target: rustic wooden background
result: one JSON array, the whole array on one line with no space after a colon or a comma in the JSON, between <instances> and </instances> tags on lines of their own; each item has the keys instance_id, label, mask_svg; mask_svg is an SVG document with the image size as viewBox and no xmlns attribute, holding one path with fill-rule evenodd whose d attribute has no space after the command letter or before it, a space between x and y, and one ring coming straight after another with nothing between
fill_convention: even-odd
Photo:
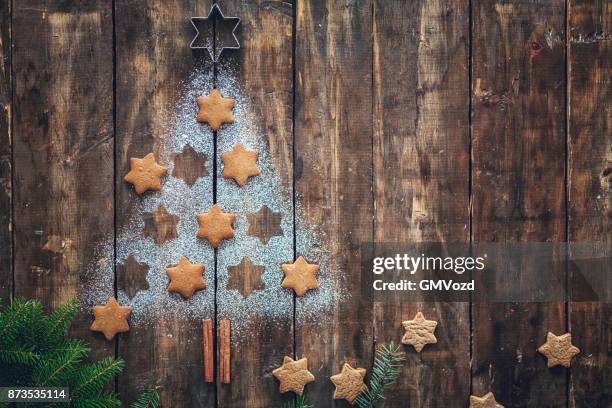
<instances>
[{"instance_id":1,"label":"rustic wooden background","mask_svg":"<svg viewBox=\"0 0 612 408\"><path fill-rule=\"evenodd\" d=\"M242 17L241 50L228 57L238 63L243 84L254 100L278 172L299 197L307 219L321 227L338 268L355 277L343 283L358 291L360 241L612 241L612 0L314 0L218 0L225 13ZM128 157L155 150L164 136L162 123L181 82L201 58L187 47L194 33L187 17L207 14L212 0L2 0L0 8L0 297L35 296L51 307L75 295L80 269L40 249L50 234L71 238L77 266L90 262L95 245L128 221L131 195L122 180ZM136 330L110 344L88 333L89 315L77 318L75 332L92 342L95 356L119 354L128 364L115 389L130 402L144 386L159 384L164 407L281 407L282 400L271 372L286 355L306 356L318 380L306 389L314 407L348 406L331 400L333 386L326 378L339 370L344 359L369 368L375 341L400 340L401 322L419 310L439 321L438 343L417 354L410 350L400 382L393 388L388 407L467 407L468 395L492 391L506 407L609 407L612 403L612 373L610 369L612 305L596 303L536 304L425 304L373 305L356 296L334 305L335 313L321 316L325 326L282 322L280 328L257 320L246 346L233 350L233 382L227 386L203 383L200 347L180 340L200 335L200 322L160 321L154 329ZM548 368L535 350L548 332L572 331L574 343L583 350L571 369Z\"/></svg>"}]
</instances>

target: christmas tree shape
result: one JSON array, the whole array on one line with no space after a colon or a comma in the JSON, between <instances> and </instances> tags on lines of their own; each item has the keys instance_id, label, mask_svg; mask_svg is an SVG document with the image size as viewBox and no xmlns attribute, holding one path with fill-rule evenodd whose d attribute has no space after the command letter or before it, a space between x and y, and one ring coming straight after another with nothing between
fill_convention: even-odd
<instances>
[{"instance_id":1,"label":"christmas tree shape","mask_svg":"<svg viewBox=\"0 0 612 408\"><path fill-rule=\"evenodd\" d=\"M217 150L214 152L214 135L209 126L196 121L196 97L209 94L213 88L212 69L196 69L184 82L179 92L178 103L166 111L174 113L168 125L167 137L156 151L160 162L169 169L159 191L147 192L141 200L135 196L131 217L125 228L117 232L116 247L116 264L124 264L129 257L149 268L146 278L149 288L144 285L137 291L119 289L117 296L120 303L132 307L131 326L153 323L161 316L195 319L214 319L215 292L212 285L187 299L167 291L168 280L165 267L177 264L181 256L187 256L191 261L205 265L204 279L208 282L215 282L214 250L206 240L196 237L198 226L196 215L208 211L213 205L213 175L217 177L217 202L224 211L236 214L234 237L221 243L218 249L217 268L217 296L218 318L231 320L236 341L252 316L263 316L273 320L277 318L291 319L293 315L293 293L279 286L283 276L280 264L294 261L293 242L293 193L290 186L283 186L271 158L266 134L255 124L252 104L231 64L221 64L216 83L222 94L237 101L233 111L235 122L223 126L217 133ZM317 229L302 218L298 207L296 211L296 234L299 254L320 264L319 280L320 287L298 300L302 303L300 318L315 318L330 308L334 296L342 295L332 291L329 255L321 244ZM104 301L113 295L113 237L99 244L95 261L85 271L80 298L86 307ZM257 163L262 173L241 187L234 180L223 178L221 154L231 150L237 144L258 152ZM254 265L263 267L260 285L246 296L230 284L230 268L240 264L246 255ZM146 215L155 213L161 205L167 213L177 216L176 233L169 239L155 241L151 234L147 234ZM265 206L280 224L264 240L249 230L249 215L259 213ZM195 162L204 166L195 174L186 174L187 168L176 169L176 157L186 156L206 158ZM212 159L215 155L218 164L215 175Z\"/></svg>"}]
</instances>

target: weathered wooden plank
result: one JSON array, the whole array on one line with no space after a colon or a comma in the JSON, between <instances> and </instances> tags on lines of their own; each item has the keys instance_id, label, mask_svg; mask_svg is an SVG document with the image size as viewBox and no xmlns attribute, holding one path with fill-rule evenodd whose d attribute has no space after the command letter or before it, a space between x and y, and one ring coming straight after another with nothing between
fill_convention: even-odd
<instances>
[{"instance_id":1,"label":"weathered wooden plank","mask_svg":"<svg viewBox=\"0 0 612 408\"><path fill-rule=\"evenodd\" d=\"M568 138L569 242L599 242L610 245L612 233L612 112L609 108L612 101L612 2L608 0L591 1L571 0L568 4L568 71L569 133ZM573 342L583 351L574 361L571 371L569 407L600 407L612 405L612 369L609 362L610 353L612 317L612 305L608 303L576 303L569 304L569 321Z\"/></svg>"},{"instance_id":2,"label":"weathered wooden plank","mask_svg":"<svg viewBox=\"0 0 612 408\"><path fill-rule=\"evenodd\" d=\"M478 242L531 242L544 241L563 242L565 233L564 189L565 137L565 51L564 42L565 4L562 0L514 1L489 1L473 3L472 71L473 131L473 241ZM565 304L495 304L475 303L473 307L473 393L479 395L493 390L499 403L507 407L565 407L566 373L561 369L548 369L542 357L535 349L544 342L547 331L563 332L565 328Z\"/></svg>"},{"instance_id":3,"label":"weathered wooden plank","mask_svg":"<svg viewBox=\"0 0 612 408\"><path fill-rule=\"evenodd\" d=\"M14 179L15 295L40 299L49 308L76 296L81 270L95 260L94 251L97 243L113 235L113 194L112 47L112 10L108 1L95 1L50 3L45 1L30 0L13 2L14 82ZM88 332L91 314L87 311L74 319L73 330L92 343L95 356L114 352L114 345Z\"/></svg>"},{"instance_id":4,"label":"weathered wooden plank","mask_svg":"<svg viewBox=\"0 0 612 408\"><path fill-rule=\"evenodd\" d=\"M297 298L296 311L296 356L307 357L316 382L307 386L309 401L315 406L343 406L344 402L332 402L333 386L328 377L339 372L345 360L355 367L371 368L373 344L372 329L372 304L369 298L360 296L360 243L371 241L373 237L372 157L372 1L311 0L297 2L295 142L296 156L296 188L301 216L322 235L321 248L330 253L329 262L320 272L321 278L327 277L333 284L330 310L312 315L307 299ZM299 236L296 242L298 255L303 255L310 261L323 261L318 259L308 259L311 253L302 253L306 242Z\"/></svg>"},{"instance_id":5,"label":"weathered wooden plank","mask_svg":"<svg viewBox=\"0 0 612 408\"><path fill-rule=\"evenodd\" d=\"M193 195L189 185L177 184L190 165L183 163L175 175L170 170L159 193L145 193L142 197L136 196L132 186L121 180L129 169L129 157L141 157L153 151L162 164L170 167L177 154L182 152L182 144L197 145L198 149L209 151L206 163L207 171L192 169L194 178L205 173L212 184L212 133L188 122L196 114L195 94L193 98L193 112L184 113L185 106L180 105L185 92L206 92L206 89L196 90L192 82L206 84L198 79L213 68L207 61L198 76L191 76L199 62L205 62L203 53L193 53L188 46L195 34L188 17L207 15L211 3L193 0L157 1L120 0L115 2L116 42L116 121L117 221L118 231L126 230L134 235L133 240L143 239L129 227L134 217L139 216L135 209L149 198L154 200L170 188L178 189L172 198L164 196L160 199L169 213L178 217L177 234L165 234L164 228L156 231L167 237L178 236L156 246L147 254L140 252L133 254L138 257L147 257L150 264L149 278L156 276L165 283L164 263L176 264L180 256L186 256L193 262L204 263L208 287L194 296L210 301L210 314L202 315L182 314L181 310L192 308L196 300L182 300L174 293L171 302L184 302L178 306L163 307L169 297L162 294L152 297L144 307L154 311L144 321L133 325L131 332L119 340L119 353L126 361L125 373L118 382L118 389L125 401L133 401L144 388L160 385L161 405L175 407L214 407L215 386L204 381L203 374L202 336L201 319L213 319L214 289L212 248L196 240L196 214L188 211ZM197 198L198 211L207 211L212 203L212 186L209 191ZM124 292L134 282L128 277L117 275L118 289ZM123 240L118 239L117 254L125 252ZM164 246L177 245L174 251L163 250ZM182 229L192 225L193 231ZM185 87L181 87L181 81L186 81Z\"/></svg>"},{"instance_id":6,"label":"weathered wooden plank","mask_svg":"<svg viewBox=\"0 0 612 408\"><path fill-rule=\"evenodd\" d=\"M467 242L469 238L469 118L468 58L469 20L468 3L462 0L422 1L413 2L376 0L374 4L374 155L375 183L375 242ZM470 336L469 305L465 303L375 303L374 327L377 342L400 341L403 334L402 321L411 319L421 310L427 318L438 321L436 335L438 343L427 347L418 355L411 346L405 348L408 360L396 386L391 389L388 406L435 407L467 407L470 385Z\"/></svg>"},{"instance_id":7,"label":"weathered wooden plank","mask_svg":"<svg viewBox=\"0 0 612 408\"><path fill-rule=\"evenodd\" d=\"M11 63L11 3L7 1L0 4L0 299L6 302L12 293L12 262L11 209L12 172L12 159L11 118L12 114Z\"/></svg>"},{"instance_id":8,"label":"weathered wooden plank","mask_svg":"<svg viewBox=\"0 0 612 408\"><path fill-rule=\"evenodd\" d=\"M232 319L231 364L231 383L218 385L218 403L220 407L274 407L283 405L277 382L270 372L281 363L284 355L293 356L293 304L291 296L282 293L280 299L270 299L280 288L269 288L259 280L259 274L278 277L267 281L278 286L281 276L280 263L293 260L292 188L293 182L293 135L292 10L291 2L221 0L218 3L225 16L236 16L242 18L237 33L242 48L238 51L224 51L218 71L217 83L222 93L237 99L235 111L236 123L218 131L218 167L217 198L222 208L238 214L236 225L239 232L236 238L223 244L218 251L218 319ZM245 187L239 188L234 180L222 178L223 163L219 155L232 149L236 142L259 151L258 164L262 171L261 175L251 178ZM249 258L253 264L265 269L232 269L231 277L228 269L240 263L244 255ZM278 216L267 217L259 216L263 204ZM270 301L274 301L276 313L262 312ZM236 321L243 312L249 316L242 322Z\"/></svg>"}]
</instances>

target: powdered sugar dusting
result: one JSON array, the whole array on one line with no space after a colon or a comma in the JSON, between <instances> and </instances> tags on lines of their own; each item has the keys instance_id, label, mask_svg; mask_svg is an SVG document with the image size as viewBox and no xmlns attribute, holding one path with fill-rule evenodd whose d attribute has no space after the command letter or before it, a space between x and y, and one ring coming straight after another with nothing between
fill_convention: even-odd
<instances>
[{"instance_id":1,"label":"powdered sugar dusting","mask_svg":"<svg viewBox=\"0 0 612 408\"><path fill-rule=\"evenodd\" d=\"M150 288L140 291L131 299L120 289L118 294L119 302L134 308L129 322L133 325L149 325L162 315L182 319L214 319L215 290L213 286L215 253L207 241L196 237L198 227L196 215L209 210L213 202L213 135L208 126L195 121L196 108L195 97L208 94L213 87L211 70L197 69L183 84L178 104L174 110L174 120L169 123L168 137L161 148L159 161L169 168L159 192L147 192L142 199L135 196L136 207L126 228L118 232L116 249L117 263L122 263L132 254L137 261L149 265L147 280ZM227 63L219 68L217 84L222 94L236 99L234 111L235 123L223 127L218 133L217 163L217 200L224 211L236 213L235 237L222 243L217 252L217 301L218 318L232 320L233 341L240 341L240 333L254 316L285 321L293 316L293 292L280 287L283 275L280 264L293 261L293 208L291 186L283 186L270 156L266 135L249 119L251 103L241 85L235 69ZM299 206L296 210L296 238L298 254L320 265L319 280L321 288L309 291L304 298L299 298L299 321L315 318L331 308L336 295L346 296L336 292L330 266L329 254L322 243L320 233L301 217ZM99 245L95 262L88 266L83 276L81 299L85 307L105 302L113 293L113 237ZM205 266L205 278L209 286L187 300L166 291L168 279L165 270L166 266L176 264L182 255ZM259 152L258 163L262 173L258 176L250 178L246 186L241 188L232 180L221 177L222 168L221 153L232 149L236 142ZM162 204L169 213L178 215L180 219L177 228L178 237L157 246L150 237L142 236L143 213L153 211ZM172 154L181 152L187 143L196 151L207 156L206 168L209 176L199 178L191 188L181 180L172 176ZM263 266L262 280L265 288L252 292L246 299L236 290L227 289L228 279L228 267L239 264L246 255L254 264ZM247 214L258 212L263 205L282 215L283 236L273 236L265 246L258 238L249 236Z\"/></svg>"}]
</instances>

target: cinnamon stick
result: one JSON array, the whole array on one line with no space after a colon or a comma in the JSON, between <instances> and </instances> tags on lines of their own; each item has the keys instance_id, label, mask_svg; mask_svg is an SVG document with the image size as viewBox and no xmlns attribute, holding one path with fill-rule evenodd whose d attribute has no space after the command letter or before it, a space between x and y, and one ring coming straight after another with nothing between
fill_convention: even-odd
<instances>
[{"instance_id":1,"label":"cinnamon stick","mask_svg":"<svg viewBox=\"0 0 612 408\"><path fill-rule=\"evenodd\" d=\"M231 361L230 356L230 320L219 320L219 371L220 379L221 383L226 384L230 384L230 365Z\"/></svg>"},{"instance_id":2,"label":"cinnamon stick","mask_svg":"<svg viewBox=\"0 0 612 408\"><path fill-rule=\"evenodd\" d=\"M213 325L212 320L203 320L203 364L204 376L205 382L210 383L214 382L214 359L213 336Z\"/></svg>"}]
</instances>

